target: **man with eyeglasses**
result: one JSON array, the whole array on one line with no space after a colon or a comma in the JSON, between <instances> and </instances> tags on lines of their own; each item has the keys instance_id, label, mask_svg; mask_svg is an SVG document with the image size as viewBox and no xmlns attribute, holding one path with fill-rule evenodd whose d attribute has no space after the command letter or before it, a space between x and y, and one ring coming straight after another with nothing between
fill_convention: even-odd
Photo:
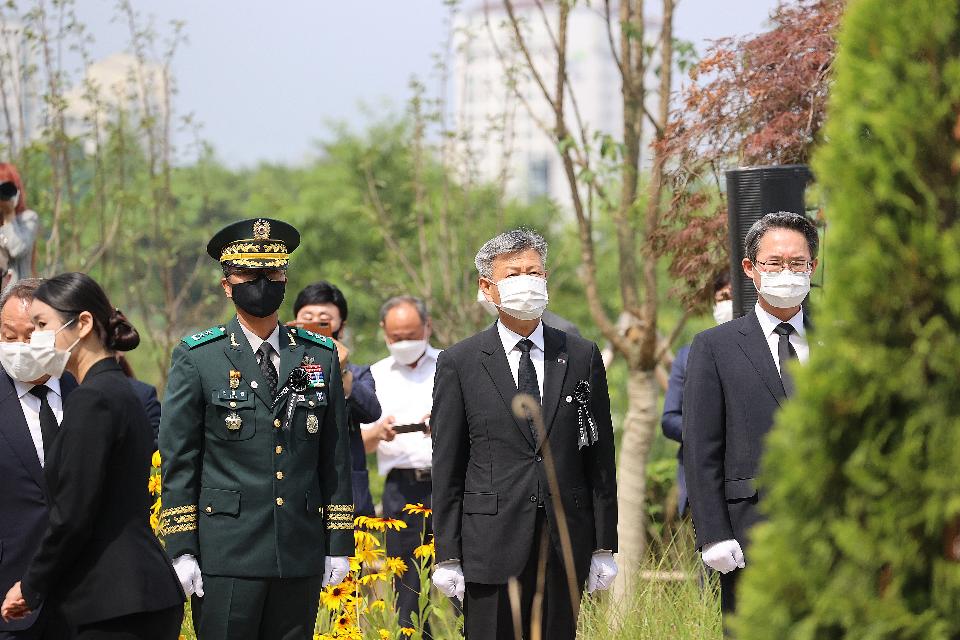
<instances>
[{"instance_id":1,"label":"man with eyeglasses","mask_svg":"<svg viewBox=\"0 0 960 640\"><path fill-rule=\"evenodd\" d=\"M159 434L162 467L162 508L159 531L185 593L191 597L193 624L199 640L251 640L263 638L312 638L321 587L339 583L349 571L349 557L353 552L353 504L347 415L336 346L328 337L278 323L278 310L284 298L289 255L298 247L300 236L295 228L281 221L264 218L233 223L215 234L206 250L222 267L221 287L237 311L229 322L188 336L174 349Z\"/></svg>"},{"instance_id":2,"label":"man with eyeglasses","mask_svg":"<svg viewBox=\"0 0 960 640\"><path fill-rule=\"evenodd\" d=\"M690 347L682 410L682 424L687 485L697 541L704 563L721 573L721 606L725 615L736 608L736 584L748 561L749 530L760 520L759 498L755 482L763 450L763 441L774 420L775 411L793 394L790 360L806 361L809 354L802 304L809 291L811 274L816 270L819 240L816 228L805 216L786 212L766 214L747 231L742 269L760 293L755 308L745 315L698 334Z\"/></svg>"}]
</instances>

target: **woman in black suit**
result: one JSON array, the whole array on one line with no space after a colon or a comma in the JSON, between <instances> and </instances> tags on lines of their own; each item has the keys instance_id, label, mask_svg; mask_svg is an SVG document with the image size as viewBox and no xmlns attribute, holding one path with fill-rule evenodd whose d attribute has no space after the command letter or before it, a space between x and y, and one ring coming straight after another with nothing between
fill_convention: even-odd
<instances>
[{"instance_id":1,"label":"woman in black suit","mask_svg":"<svg viewBox=\"0 0 960 640\"><path fill-rule=\"evenodd\" d=\"M59 375L65 365L81 384L66 401L62 423L49 453L44 472L49 494L49 524L38 549L23 578L9 590L2 606L4 620L20 617L42 605L57 607L75 629L77 639L177 639L182 619L184 595L167 556L149 526L150 499L146 486L153 447L146 415L114 357L114 352L134 349L140 337L120 311L113 308L98 283L82 273L66 273L46 281L37 290L30 310L40 342L50 341L49 373Z\"/></svg>"}]
</instances>

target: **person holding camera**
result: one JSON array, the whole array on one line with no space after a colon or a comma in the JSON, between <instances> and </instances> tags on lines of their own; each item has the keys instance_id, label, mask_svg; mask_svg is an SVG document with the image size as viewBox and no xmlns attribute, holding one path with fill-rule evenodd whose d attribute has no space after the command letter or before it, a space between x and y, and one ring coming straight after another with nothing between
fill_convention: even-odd
<instances>
[{"instance_id":1,"label":"person holding camera","mask_svg":"<svg viewBox=\"0 0 960 640\"><path fill-rule=\"evenodd\" d=\"M20 176L15 166L10 163L0 163L0 289L24 278L35 276L35 244L39 227L39 215L27 207Z\"/></svg>"}]
</instances>

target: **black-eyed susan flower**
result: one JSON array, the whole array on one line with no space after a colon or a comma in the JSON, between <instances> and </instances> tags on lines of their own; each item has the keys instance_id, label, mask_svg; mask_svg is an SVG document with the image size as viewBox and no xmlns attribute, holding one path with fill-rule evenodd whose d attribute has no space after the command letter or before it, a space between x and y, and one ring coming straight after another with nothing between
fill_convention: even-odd
<instances>
[{"instance_id":1,"label":"black-eyed susan flower","mask_svg":"<svg viewBox=\"0 0 960 640\"><path fill-rule=\"evenodd\" d=\"M346 631L347 630L354 626L352 618L348 615L344 614L337 617L334 623L334 630L338 632Z\"/></svg>"},{"instance_id":2,"label":"black-eyed susan flower","mask_svg":"<svg viewBox=\"0 0 960 640\"><path fill-rule=\"evenodd\" d=\"M391 635L389 631L381 628L378 632L379 634L379 638L382 640L389 640L391 639Z\"/></svg>"},{"instance_id":3,"label":"black-eyed susan flower","mask_svg":"<svg viewBox=\"0 0 960 640\"><path fill-rule=\"evenodd\" d=\"M403 511L410 514L418 515L422 515L426 518L432 514L432 509L424 506L423 503L419 503L411 504L407 503L403 508Z\"/></svg>"},{"instance_id":4,"label":"black-eyed susan flower","mask_svg":"<svg viewBox=\"0 0 960 640\"><path fill-rule=\"evenodd\" d=\"M326 587L321 591L320 598L322 604L332 611L336 611L340 609L341 605L351 596L351 589L342 583L340 584Z\"/></svg>"},{"instance_id":5,"label":"black-eyed susan flower","mask_svg":"<svg viewBox=\"0 0 960 640\"><path fill-rule=\"evenodd\" d=\"M158 450L153 453L152 457L151 462L153 468L161 468L161 462L160 453Z\"/></svg>"},{"instance_id":6,"label":"black-eyed susan flower","mask_svg":"<svg viewBox=\"0 0 960 640\"><path fill-rule=\"evenodd\" d=\"M380 612L384 611L386 607L386 602L382 599L377 599L370 603L370 610L373 611L380 611Z\"/></svg>"},{"instance_id":7,"label":"black-eyed susan flower","mask_svg":"<svg viewBox=\"0 0 960 640\"><path fill-rule=\"evenodd\" d=\"M435 553L435 547L432 539L430 542L419 546L414 549L414 557L421 559L432 558Z\"/></svg>"},{"instance_id":8,"label":"black-eyed susan flower","mask_svg":"<svg viewBox=\"0 0 960 640\"><path fill-rule=\"evenodd\" d=\"M362 576L359 580L359 582L363 587L378 581L387 581L389 577L389 574L384 572L375 572Z\"/></svg>"},{"instance_id":9,"label":"black-eyed susan flower","mask_svg":"<svg viewBox=\"0 0 960 640\"><path fill-rule=\"evenodd\" d=\"M407 637L411 637L415 632L414 628L403 627L399 629L401 635L403 635Z\"/></svg>"},{"instance_id":10,"label":"black-eyed susan flower","mask_svg":"<svg viewBox=\"0 0 960 640\"><path fill-rule=\"evenodd\" d=\"M398 531L402 529L407 528L407 524L401 520L390 518L385 518L360 516L355 519L355 526L363 527L369 530L384 531L387 529L393 529Z\"/></svg>"},{"instance_id":11,"label":"black-eyed susan flower","mask_svg":"<svg viewBox=\"0 0 960 640\"><path fill-rule=\"evenodd\" d=\"M148 490L151 495L160 495L162 485L161 478L159 474L153 474L149 477L148 484Z\"/></svg>"},{"instance_id":12,"label":"black-eyed susan flower","mask_svg":"<svg viewBox=\"0 0 960 640\"><path fill-rule=\"evenodd\" d=\"M354 529L355 548L360 549L367 549L381 546L380 540L375 536L366 531Z\"/></svg>"},{"instance_id":13,"label":"black-eyed susan flower","mask_svg":"<svg viewBox=\"0 0 960 640\"><path fill-rule=\"evenodd\" d=\"M403 559L398 557L387 557L385 560L385 568L388 573L398 576L402 576L408 569L407 565Z\"/></svg>"}]
</instances>

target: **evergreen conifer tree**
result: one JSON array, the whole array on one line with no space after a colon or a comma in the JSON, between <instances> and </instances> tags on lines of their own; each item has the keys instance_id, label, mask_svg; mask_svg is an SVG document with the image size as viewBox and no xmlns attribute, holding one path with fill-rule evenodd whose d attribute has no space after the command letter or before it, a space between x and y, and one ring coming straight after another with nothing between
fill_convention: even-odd
<instances>
[{"instance_id":1,"label":"evergreen conifer tree","mask_svg":"<svg viewBox=\"0 0 960 640\"><path fill-rule=\"evenodd\" d=\"M960 638L960 350L960 3L956 0L850 0L839 38L839 51L822 147L814 156L814 172L826 195L828 228L825 239L825 294L814 316L810 361L796 375L798 394L779 415L768 439L762 474L768 522L755 528L733 626L738 640L925 639Z\"/></svg>"}]
</instances>

